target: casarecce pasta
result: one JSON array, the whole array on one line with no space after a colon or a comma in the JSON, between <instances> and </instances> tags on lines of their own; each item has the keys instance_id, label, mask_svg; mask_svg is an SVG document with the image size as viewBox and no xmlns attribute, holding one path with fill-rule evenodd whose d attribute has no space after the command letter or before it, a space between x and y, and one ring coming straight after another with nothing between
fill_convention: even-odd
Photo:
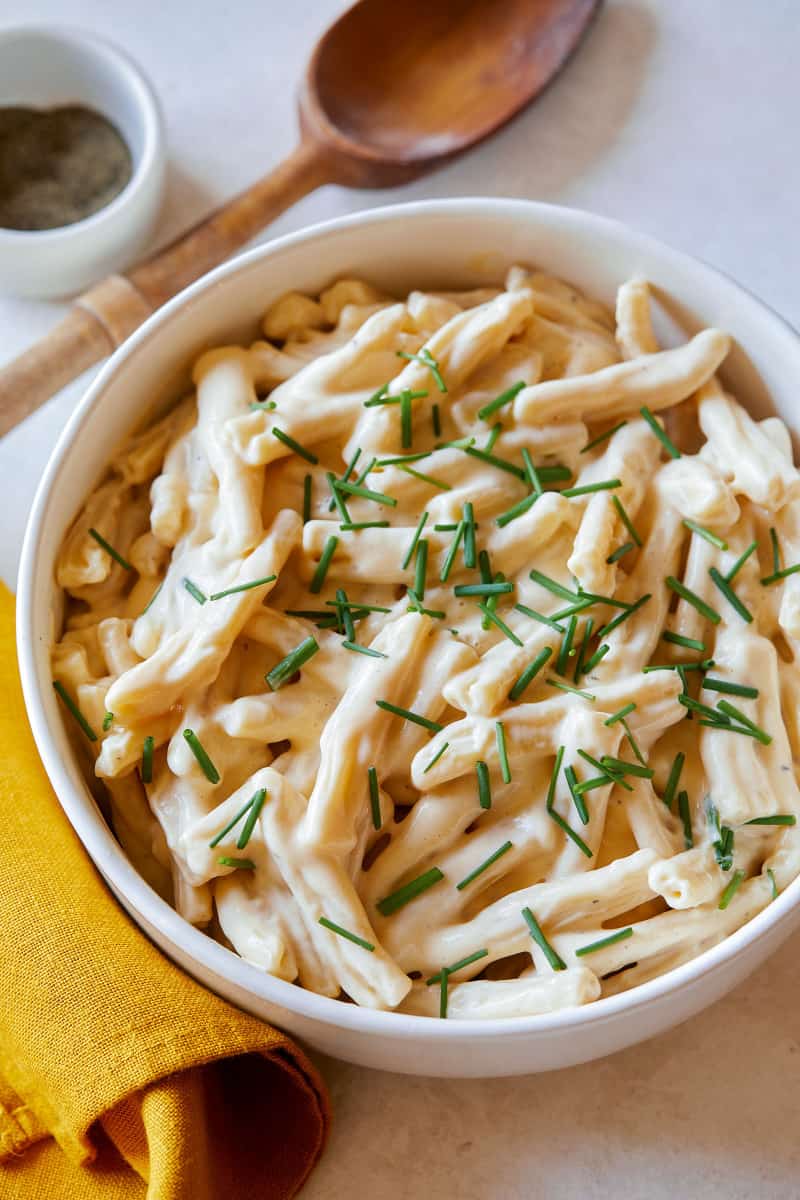
<instances>
[{"instance_id":1,"label":"casarecce pasta","mask_svg":"<svg viewBox=\"0 0 800 1200\"><path fill-rule=\"evenodd\" d=\"M121 450L64 539L56 580L68 597L63 631L53 650L53 678L87 767L106 787L115 834L140 872L189 919L260 969L327 996L423 1016L455 1019L531 1015L582 1004L634 986L699 954L761 911L800 871L797 833L800 675L800 480L782 422L752 419L717 379L730 339L714 328L662 350L654 332L648 283L636 278L619 288L615 315L553 277L515 266L503 287L389 297L360 280L339 280L316 298L293 293L274 302L263 320L264 341L209 350L194 364L192 393Z\"/></svg>"}]
</instances>

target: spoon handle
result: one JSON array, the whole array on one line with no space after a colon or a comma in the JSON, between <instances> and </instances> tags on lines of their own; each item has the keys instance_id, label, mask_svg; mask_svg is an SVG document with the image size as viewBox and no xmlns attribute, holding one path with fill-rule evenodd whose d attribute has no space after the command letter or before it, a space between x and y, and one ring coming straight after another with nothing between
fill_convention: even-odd
<instances>
[{"instance_id":1,"label":"spoon handle","mask_svg":"<svg viewBox=\"0 0 800 1200\"><path fill-rule=\"evenodd\" d=\"M57 391L119 346L148 316L173 295L241 248L274 218L305 195L325 183L334 181L334 173L315 141L305 140L275 169L125 275L112 275L75 299L69 312L48 334L0 369L0 437L9 431Z\"/></svg>"}]
</instances>

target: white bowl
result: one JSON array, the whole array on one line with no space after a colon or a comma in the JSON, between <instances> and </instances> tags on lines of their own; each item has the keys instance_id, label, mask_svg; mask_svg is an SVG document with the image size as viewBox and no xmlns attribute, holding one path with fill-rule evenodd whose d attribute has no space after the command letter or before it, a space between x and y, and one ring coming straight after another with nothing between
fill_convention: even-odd
<instances>
[{"instance_id":1,"label":"white bowl","mask_svg":"<svg viewBox=\"0 0 800 1200\"><path fill-rule=\"evenodd\" d=\"M154 228L163 193L166 157L162 116L151 86L135 63L119 49L93 35L61 26L30 26L0 30L0 104L45 108L68 104L86 105L106 116L118 129L131 151L134 172L126 186L108 205L83 220L50 230L22 231L0 227L0 290L26 296L53 297L77 292L130 262L143 246Z\"/></svg>"},{"instance_id":2,"label":"white bowl","mask_svg":"<svg viewBox=\"0 0 800 1200\"><path fill-rule=\"evenodd\" d=\"M797 381L800 377L800 339L782 320L734 283L703 264L606 219L576 211L521 201L461 199L418 203L377 210L320 225L249 252L194 284L147 321L115 354L93 384L59 441L38 491L26 536L19 578L18 637L23 688L35 739L57 796L84 845L120 901L156 943L192 975L239 1006L294 1033L319 1050L356 1063L399 1072L446 1076L487 1076L533 1072L570 1065L604 1055L668 1029L717 999L752 972L800 922L800 879L743 929L690 962L630 991L578 1008L538 1017L484 1021L448 1021L367 1010L308 992L261 972L186 923L144 883L127 860L92 799L71 750L52 689L49 654L61 607L54 583L54 560L66 529L120 441L186 382L190 360L211 344L253 336L258 317L278 294L293 288L315 292L339 276L357 274L401 295L412 286L469 287L500 279L511 263L536 263L611 303L618 283L641 272L661 288L690 331L711 323L730 331L739 344L723 372L727 382L752 409L764 413L773 405L790 425L798 427Z\"/></svg>"}]
</instances>

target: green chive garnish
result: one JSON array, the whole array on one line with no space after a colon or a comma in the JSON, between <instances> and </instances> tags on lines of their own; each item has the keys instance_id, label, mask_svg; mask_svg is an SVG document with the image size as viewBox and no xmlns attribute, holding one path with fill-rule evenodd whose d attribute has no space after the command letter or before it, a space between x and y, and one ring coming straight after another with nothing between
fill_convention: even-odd
<instances>
[{"instance_id":1,"label":"green chive garnish","mask_svg":"<svg viewBox=\"0 0 800 1200\"><path fill-rule=\"evenodd\" d=\"M562 634L565 632L564 627L558 624L554 619L534 610L523 604L519 603L514 605L515 610L553 629Z\"/></svg>"},{"instance_id":2,"label":"green chive garnish","mask_svg":"<svg viewBox=\"0 0 800 1200\"><path fill-rule=\"evenodd\" d=\"M513 842L507 841L495 851L484 861L456 885L457 890L462 890L475 880L495 862L512 848ZM474 956L468 960L474 962ZM460 965L467 965L464 962ZM451 971L456 968L451 968Z\"/></svg>"},{"instance_id":3,"label":"green chive garnish","mask_svg":"<svg viewBox=\"0 0 800 1200\"><path fill-rule=\"evenodd\" d=\"M496 740L503 782L507 784L511 782L512 777L508 757L504 723L500 720L495 721Z\"/></svg>"},{"instance_id":4,"label":"green chive garnish","mask_svg":"<svg viewBox=\"0 0 800 1200\"><path fill-rule=\"evenodd\" d=\"M665 581L666 585L675 593L695 608L698 613L716 625L722 620L719 613L692 591L672 576L668 576Z\"/></svg>"},{"instance_id":5,"label":"green chive garnish","mask_svg":"<svg viewBox=\"0 0 800 1200\"><path fill-rule=\"evenodd\" d=\"M465 453L482 461L515 476L524 482L526 477L525 471L507 460L472 446L467 446L463 448Z\"/></svg>"},{"instance_id":6,"label":"green chive garnish","mask_svg":"<svg viewBox=\"0 0 800 1200\"><path fill-rule=\"evenodd\" d=\"M273 575L229 588L219 592L213 593L207 598L211 601L215 601L225 597L247 591L274 581L278 578L274 573Z\"/></svg>"},{"instance_id":7,"label":"green chive garnish","mask_svg":"<svg viewBox=\"0 0 800 1200\"><path fill-rule=\"evenodd\" d=\"M528 496L498 516L495 521L498 527L502 528L526 512L531 508L538 498L537 494L533 493Z\"/></svg>"},{"instance_id":8,"label":"green chive garnish","mask_svg":"<svg viewBox=\"0 0 800 1200\"><path fill-rule=\"evenodd\" d=\"M631 551L635 549L635 544L633 541L629 541L620 546L619 548L606 558L606 562L609 566L614 564Z\"/></svg>"},{"instance_id":9,"label":"green chive garnish","mask_svg":"<svg viewBox=\"0 0 800 1200\"><path fill-rule=\"evenodd\" d=\"M374 952L375 948L374 944L347 930L322 916L318 918L318 923L330 931L346 939L364 949L370 952Z\"/></svg>"},{"instance_id":10,"label":"green chive garnish","mask_svg":"<svg viewBox=\"0 0 800 1200\"><path fill-rule=\"evenodd\" d=\"M249 407L251 411L266 412L275 410L277 408L277 404L275 401L267 399L268 400L250 402Z\"/></svg>"},{"instance_id":11,"label":"green chive garnish","mask_svg":"<svg viewBox=\"0 0 800 1200\"><path fill-rule=\"evenodd\" d=\"M749 820L744 824L748 825L771 826L795 826L797 822L797 817L793 814L776 814L771 816L759 817Z\"/></svg>"},{"instance_id":12,"label":"green chive garnish","mask_svg":"<svg viewBox=\"0 0 800 1200\"><path fill-rule=\"evenodd\" d=\"M794 565L778 571L769 576L761 578L760 583L764 586L768 586L775 582L786 578L800 572L800 563Z\"/></svg>"},{"instance_id":13,"label":"green chive garnish","mask_svg":"<svg viewBox=\"0 0 800 1200\"><path fill-rule=\"evenodd\" d=\"M503 429L502 423L498 422L493 425L483 449L490 454L493 450L495 445Z\"/></svg>"},{"instance_id":14,"label":"green chive garnish","mask_svg":"<svg viewBox=\"0 0 800 1200\"><path fill-rule=\"evenodd\" d=\"M478 411L478 417L484 421L502 408L513 401L519 393L527 384L523 381L518 381Z\"/></svg>"},{"instance_id":15,"label":"green chive garnish","mask_svg":"<svg viewBox=\"0 0 800 1200\"><path fill-rule=\"evenodd\" d=\"M484 761L478 760L475 765L478 783L479 804L481 808L487 810L491 808L492 803L490 779L488 766Z\"/></svg>"},{"instance_id":16,"label":"green chive garnish","mask_svg":"<svg viewBox=\"0 0 800 1200\"><path fill-rule=\"evenodd\" d=\"M686 790L680 790L678 797L678 809L683 828L685 850L693 847L694 843L688 794Z\"/></svg>"},{"instance_id":17,"label":"green chive garnish","mask_svg":"<svg viewBox=\"0 0 800 1200\"><path fill-rule=\"evenodd\" d=\"M728 544L726 541L703 526L692 520L684 518L682 522L684 526L692 532L698 535L712 545L721 550L728 550Z\"/></svg>"},{"instance_id":18,"label":"green chive garnish","mask_svg":"<svg viewBox=\"0 0 800 1200\"><path fill-rule=\"evenodd\" d=\"M106 711L103 720L102 725L102 729L105 733L109 729L114 719L114 713L110 711Z\"/></svg>"},{"instance_id":19,"label":"green chive garnish","mask_svg":"<svg viewBox=\"0 0 800 1200\"><path fill-rule=\"evenodd\" d=\"M443 491L448 491L452 490L451 485L441 480L416 470L407 465L400 465L398 469L411 476L421 481L437 488Z\"/></svg>"},{"instance_id":20,"label":"green chive garnish","mask_svg":"<svg viewBox=\"0 0 800 1200\"><path fill-rule=\"evenodd\" d=\"M448 998L449 972L445 967L440 973L440 994L439 1015L440 1019L446 1019L448 1008Z\"/></svg>"},{"instance_id":21,"label":"green chive garnish","mask_svg":"<svg viewBox=\"0 0 800 1200\"><path fill-rule=\"evenodd\" d=\"M377 503L391 507L396 507L397 503L397 499L380 492L369 489L358 484L353 484L348 482L336 481L336 491L371 500Z\"/></svg>"},{"instance_id":22,"label":"green chive garnish","mask_svg":"<svg viewBox=\"0 0 800 1200\"><path fill-rule=\"evenodd\" d=\"M522 647L524 643L497 614L490 609L486 603L479 602L478 606L488 620L493 624L510 640L516 645Z\"/></svg>"},{"instance_id":23,"label":"green chive garnish","mask_svg":"<svg viewBox=\"0 0 800 1200\"><path fill-rule=\"evenodd\" d=\"M759 694L758 689L750 686L734 683L706 676L703 682L703 688L707 690L711 690L722 693L741 696L747 698L757 698Z\"/></svg>"},{"instance_id":24,"label":"green chive garnish","mask_svg":"<svg viewBox=\"0 0 800 1200\"><path fill-rule=\"evenodd\" d=\"M670 809L672 804L681 774L685 760L685 755L682 751L676 754L671 766L666 786L662 798L665 805Z\"/></svg>"},{"instance_id":25,"label":"green chive garnish","mask_svg":"<svg viewBox=\"0 0 800 1200\"><path fill-rule=\"evenodd\" d=\"M725 910L728 906L744 880L745 874L743 870L737 869L734 873L722 894L718 906L719 910Z\"/></svg>"},{"instance_id":26,"label":"green chive garnish","mask_svg":"<svg viewBox=\"0 0 800 1200\"><path fill-rule=\"evenodd\" d=\"M339 481L332 472L326 472L326 478L332 495L331 506L337 508L342 524L352 524L350 515L346 505L338 489Z\"/></svg>"},{"instance_id":27,"label":"green chive garnish","mask_svg":"<svg viewBox=\"0 0 800 1200\"><path fill-rule=\"evenodd\" d=\"M569 685L565 683L549 677L546 681L548 684L566 692L577 695L592 702L596 700L596 696L584 690Z\"/></svg>"},{"instance_id":28,"label":"green chive garnish","mask_svg":"<svg viewBox=\"0 0 800 1200\"><path fill-rule=\"evenodd\" d=\"M409 710L402 708L384 700L377 700L376 705L383 710L410 722L416 724L433 732L438 732L442 730L444 726L428 718Z\"/></svg>"},{"instance_id":29,"label":"green chive garnish","mask_svg":"<svg viewBox=\"0 0 800 1200\"><path fill-rule=\"evenodd\" d=\"M402 569L407 569L418 543L423 529L428 519L429 513L425 510L421 516L411 542L402 562Z\"/></svg>"},{"instance_id":30,"label":"green chive garnish","mask_svg":"<svg viewBox=\"0 0 800 1200\"><path fill-rule=\"evenodd\" d=\"M622 522L630 536L638 547L642 546L642 540L632 523L628 514L622 503L616 495L611 497L614 506Z\"/></svg>"},{"instance_id":31,"label":"green chive garnish","mask_svg":"<svg viewBox=\"0 0 800 1200\"><path fill-rule=\"evenodd\" d=\"M312 486L312 478L311 474L306 474L304 478L303 491L303 496L302 519L304 524L308 522L311 518Z\"/></svg>"},{"instance_id":32,"label":"green chive garnish","mask_svg":"<svg viewBox=\"0 0 800 1200\"><path fill-rule=\"evenodd\" d=\"M364 529L379 528L388 528L390 524L389 521L383 520L384 521L348 522L344 522L340 523L339 527L341 531L359 531Z\"/></svg>"},{"instance_id":33,"label":"green chive garnish","mask_svg":"<svg viewBox=\"0 0 800 1200\"><path fill-rule=\"evenodd\" d=\"M522 455L525 467L525 471L532 490L537 497L543 493L543 489L540 475L532 460L530 453L527 447L522 448Z\"/></svg>"},{"instance_id":34,"label":"green chive garnish","mask_svg":"<svg viewBox=\"0 0 800 1200\"><path fill-rule=\"evenodd\" d=\"M676 459L681 457L680 452L660 425L651 411L646 405L639 409L641 415L650 427L652 431L665 448L671 458Z\"/></svg>"},{"instance_id":35,"label":"green chive garnish","mask_svg":"<svg viewBox=\"0 0 800 1200\"><path fill-rule=\"evenodd\" d=\"M705 645L702 641L671 632L666 630L661 636L663 641L700 652L705 652Z\"/></svg>"},{"instance_id":36,"label":"green chive garnish","mask_svg":"<svg viewBox=\"0 0 800 1200\"><path fill-rule=\"evenodd\" d=\"M449 743L445 742L439 750L424 769L423 774L428 773L444 754L449 747Z\"/></svg>"},{"instance_id":37,"label":"green chive garnish","mask_svg":"<svg viewBox=\"0 0 800 1200\"><path fill-rule=\"evenodd\" d=\"M602 643L595 652L585 664L582 669L582 674L588 674L592 671L611 649L609 643Z\"/></svg>"},{"instance_id":38,"label":"green chive garnish","mask_svg":"<svg viewBox=\"0 0 800 1200\"><path fill-rule=\"evenodd\" d=\"M753 619L752 615L735 593L727 581L715 567L711 567L709 571L710 576L717 587L735 610L747 623L751 623Z\"/></svg>"},{"instance_id":39,"label":"green chive garnish","mask_svg":"<svg viewBox=\"0 0 800 1200\"><path fill-rule=\"evenodd\" d=\"M423 347L418 354L414 354L403 351L395 351L398 357L411 361L415 361L428 368L435 381L438 390L443 393L447 393L447 388L443 380L437 360L431 354L427 347Z\"/></svg>"},{"instance_id":40,"label":"green chive garnish","mask_svg":"<svg viewBox=\"0 0 800 1200\"><path fill-rule=\"evenodd\" d=\"M249 803L249 813L236 844L239 850L245 849L251 838L257 821L265 802L267 794L266 789L260 788L254 793Z\"/></svg>"},{"instance_id":41,"label":"green chive garnish","mask_svg":"<svg viewBox=\"0 0 800 1200\"><path fill-rule=\"evenodd\" d=\"M255 870L256 866L255 862L249 858L241 858L237 857L223 856L217 860L219 865L236 869Z\"/></svg>"},{"instance_id":42,"label":"green chive garnish","mask_svg":"<svg viewBox=\"0 0 800 1200\"><path fill-rule=\"evenodd\" d=\"M403 391L400 396L401 434L401 445L403 449L410 449L412 445L412 411L410 395L410 391Z\"/></svg>"},{"instance_id":43,"label":"green chive garnish","mask_svg":"<svg viewBox=\"0 0 800 1200\"><path fill-rule=\"evenodd\" d=\"M80 727L88 739L93 742L97 740L97 736L89 723L80 710L78 706L69 695L63 684L59 681L53 681L53 687L60 698Z\"/></svg>"},{"instance_id":44,"label":"green chive garnish","mask_svg":"<svg viewBox=\"0 0 800 1200\"><path fill-rule=\"evenodd\" d=\"M630 702L604 721L604 725L609 726L609 727L618 721L622 720L636 709L636 702Z\"/></svg>"},{"instance_id":45,"label":"green chive garnish","mask_svg":"<svg viewBox=\"0 0 800 1200\"><path fill-rule=\"evenodd\" d=\"M142 611L140 615L143 616L149 611L164 586L164 581L158 584L158 585L153 593L144 609Z\"/></svg>"},{"instance_id":46,"label":"green chive garnish","mask_svg":"<svg viewBox=\"0 0 800 1200\"><path fill-rule=\"evenodd\" d=\"M772 896L772 901L778 898L779 893L774 873L771 868L767 868L766 873L770 880Z\"/></svg>"},{"instance_id":47,"label":"green chive garnish","mask_svg":"<svg viewBox=\"0 0 800 1200\"><path fill-rule=\"evenodd\" d=\"M495 583L486 583L463 585L457 585L454 589L454 595L458 597L473 596L487 596L505 594L513 592L514 588L514 584L510 582L499 582Z\"/></svg>"},{"instance_id":48,"label":"green chive garnish","mask_svg":"<svg viewBox=\"0 0 800 1200\"><path fill-rule=\"evenodd\" d=\"M371 395L369 399L364 402L364 407L371 407L380 403L387 394L389 385L388 383L384 383Z\"/></svg>"},{"instance_id":49,"label":"green chive garnish","mask_svg":"<svg viewBox=\"0 0 800 1200\"><path fill-rule=\"evenodd\" d=\"M542 649L529 665L525 669L513 685L508 697L513 701L520 699L526 689L553 653L552 648L548 646Z\"/></svg>"},{"instance_id":50,"label":"green chive garnish","mask_svg":"<svg viewBox=\"0 0 800 1200\"><path fill-rule=\"evenodd\" d=\"M452 541L440 571L440 582L446 582L448 578L465 531L464 521L461 520L456 529L455 535Z\"/></svg>"},{"instance_id":51,"label":"green chive garnish","mask_svg":"<svg viewBox=\"0 0 800 1200\"><path fill-rule=\"evenodd\" d=\"M183 730L183 736L206 778L213 784L217 784L220 780L220 775L196 734L189 727Z\"/></svg>"},{"instance_id":52,"label":"green chive garnish","mask_svg":"<svg viewBox=\"0 0 800 1200\"><path fill-rule=\"evenodd\" d=\"M774 527L770 527L769 532L772 550L773 564L773 572L776 576L781 570L781 552L777 532Z\"/></svg>"},{"instance_id":53,"label":"green chive garnish","mask_svg":"<svg viewBox=\"0 0 800 1200\"><path fill-rule=\"evenodd\" d=\"M764 745L769 745L772 741L772 737L753 722L739 709L725 700L721 700L717 702L717 709L727 717L737 720L748 729L755 738Z\"/></svg>"},{"instance_id":54,"label":"green chive garnish","mask_svg":"<svg viewBox=\"0 0 800 1200\"><path fill-rule=\"evenodd\" d=\"M439 405L435 402L432 406L432 421L434 436L439 437L441 434L441 422Z\"/></svg>"},{"instance_id":55,"label":"green chive garnish","mask_svg":"<svg viewBox=\"0 0 800 1200\"><path fill-rule=\"evenodd\" d=\"M575 950L576 957L581 957L602 949L627 939L633 936L633 927L627 927L627 928L619 930L608 936Z\"/></svg>"},{"instance_id":56,"label":"green chive garnish","mask_svg":"<svg viewBox=\"0 0 800 1200\"><path fill-rule=\"evenodd\" d=\"M423 538L418 543L415 562L415 574L414 591L417 601L421 603L424 599L426 583L426 577L428 554L428 540Z\"/></svg>"},{"instance_id":57,"label":"green chive garnish","mask_svg":"<svg viewBox=\"0 0 800 1200\"><path fill-rule=\"evenodd\" d=\"M353 456L348 464L341 480L347 482L351 477L353 471L362 452L361 447L357 447ZM333 497L330 502L327 510L332 511L337 505L337 495L334 484L336 478L330 473L326 473ZM310 476L305 477L310 479Z\"/></svg>"},{"instance_id":58,"label":"green chive garnish","mask_svg":"<svg viewBox=\"0 0 800 1200\"><path fill-rule=\"evenodd\" d=\"M251 809L254 797L251 797L245 804L220 832L209 842L209 847L214 848L231 832L248 811Z\"/></svg>"},{"instance_id":59,"label":"green chive garnish","mask_svg":"<svg viewBox=\"0 0 800 1200\"><path fill-rule=\"evenodd\" d=\"M623 420L610 429L599 435L585 445L580 451L580 453L585 453L594 448L612 436L622 428L628 424L627 420Z\"/></svg>"},{"instance_id":60,"label":"green chive garnish","mask_svg":"<svg viewBox=\"0 0 800 1200\"><path fill-rule=\"evenodd\" d=\"M273 691L277 691L288 682L295 673L303 666L318 652L320 647L313 636L309 636L285 656L265 677L266 682Z\"/></svg>"},{"instance_id":61,"label":"green chive garnish","mask_svg":"<svg viewBox=\"0 0 800 1200\"><path fill-rule=\"evenodd\" d=\"M208 598L203 591L188 578L183 578L182 582L185 589L199 605L204 605Z\"/></svg>"},{"instance_id":62,"label":"green chive garnish","mask_svg":"<svg viewBox=\"0 0 800 1200\"><path fill-rule=\"evenodd\" d=\"M757 548L758 543L754 540L740 556L725 577L727 582L731 583L734 578L749 557Z\"/></svg>"},{"instance_id":63,"label":"green chive garnish","mask_svg":"<svg viewBox=\"0 0 800 1200\"><path fill-rule=\"evenodd\" d=\"M349 639L346 639L341 642L342 647L350 651L356 652L366 656L378 658L386 658L389 656L384 653L362 645Z\"/></svg>"},{"instance_id":64,"label":"green chive garnish","mask_svg":"<svg viewBox=\"0 0 800 1200\"><path fill-rule=\"evenodd\" d=\"M319 594L324 583L330 563L337 548L339 539L335 535L331 535L327 539L321 555L320 560L314 573L309 589L312 594Z\"/></svg>"},{"instance_id":65,"label":"green chive garnish","mask_svg":"<svg viewBox=\"0 0 800 1200\"><path fill-rule=\"evenodd\" d=\"M579 782L574 769L570 764L565 769L565 778L574 804L580 820L584 825L588 824L589 817L587 808L581 792L578 789Z\"/></svg>"},{"instance_id":66,"label":"green chive garnish","mask_svg":"<svg viewBox=\"0 0 800 1200\"><path fill-rule=\"evenodd\" d=\"M560 494L564 497L575 497L602 491L615 489L622 486L622 481L617 478L574 487L562 490Z\"/></svg>"},{"instance_id":67,"label":"green chive garnish","mask_svg":"<svg viewBox=\"0 0 800 1200\"><path fill-rule=\"evenodd\" d=\"M450 966L441 969L449 975L453 974L464 967L471 964L476 961L488 956L488 949L484 948L469 955ZM438 972L427 980L425 985L430 986L440 982L442 972Z\"/></svg>"},{"instance_id":68,"label":"green chive garnish","mask_svg":"<svg viewBox=\"0 0 800 1200\"><path fill-rule=\"evenodd\" d=\"M276 427L272 427L271 434L279 440L279 441L313 465L318 464L319 460L317 456L303 446L292 437Z\"/></svg>"},{"instance_id":69,"label":"green chive garnish","mask_svg":"<svg viewBox=\"0 0 800 1200\"><path fill-rule=\"evenodd\" d=\"M522 915L529 929L532 938L543 952L549 964L554 971L566 970L566 964L549 943L530 908L526 906L522 911Z\"/></svg>"},{"instance_id":70,"label":"green chive garnish","mask_svg":"<svg viewBox=\"0 0 800 1200\"><path fill-rule=\"evenodd\" d=\"M577 595L566 587L538 570L532 569L529 574L529 578L554 594L560 597L574 602L580 598Z\"/></svg>"},{"instance_id":71,"label":"green chive garnish","mask_svg":"<svg viewBox=\"0 0 800 1200\"><path fill-rule=\"evenodd\" d=\"M569 620L567 631L561 643L558 654L556 664L556 669L559 674L566 674L575 634L577 627L577 616L573 614Z\"/></svg>"},{"instance_id":72,"label":"green chive garnish","mask_svg":"<svg viewBox=\"0 0 800 1200\"><path fill-rule=\"evenodd\" d=\"M654 773L652 769L638 763L632 763L614 756L604 755L601 759L602 766L624 774L651 779Z\"/></svg>"},{"instance_id":73,"label":"green chive garnish","mask_svg":"<svg viewBox=\"0 0 800 1200\"><path fill-rule=\"evenodd\" d=\"M565 751L565 747L560 745L556 753L553 769L552 768L546 799L546 807L549 813L553 807L558 777L561 767Z\"/></svg>"},{"instance_id":74,"label":"green chive garnish","mask_svg":"<svg viewBox=\"0 0 800 1200\"><path fill-rule=\"evenodd\" d=\"M153 764L154 740L153 736L149 735L144 738L141 767L141 779L143 783L148 784L152 782L153 772Z\"/></svg>"},{"instance_id":75,"label":"green chive garnish","mask_svg":"<svg viewBox=\"0 0 800 1200\"><path fill-rule=\"evenodd\" d=\"M593 852L583 839L579 835L557 811L550 809L549 815L567 837L569 837L582 853L589 858L593 857Z\"/></svg>"},{"instance_id":76,"label":"green chive garnish","mask_svg":"<svg viewBox=\"0 0 800 1200\"><path fill-rule=\"evenodd\" d=\"M472 502L466 502L463 507L464 539L464 550L463 554L465 568L474 569L477 561L477 555L475 537L475 525L473 507Z\"/></svg>"},{"instance_id":77,"label":"green chive garnish","mask_svg":"<svg viewBox=\"0 0 800 1200\"><path fill-rule=\"evenodd\" d=\"M606 637L615 629L642 607L651 599L651 594L647 593L627 609L619 614L608 623L602 630L598 631L598 636Z\"/></svg>"},{"instance_id":78,"label":"green chive garnish","mask_svg":"<svg viewBox=\"0 0 800 1200\"><path fill-rule=\"evenodd\" d=\"M623 773L613 766L608 759L604 758L602 762L593 757L580 747L577 752L586 761L592 766L604 774L607 781L618 785L629 791L633 790L630 784L627 783ZM578 787L580 790L581 786L579 783Z\"/></svg>"},{"instance_id":79,"label":"green chive garnish","mask_svg":"<svg viewBox=\"0 0 800 1200\"><path fill-rule=\"evenodd\" d=\"M134 569L129 562L118 553L102 536L95 528L89 528L88 533L111 557L115 561L126 570L130 571Z\"/></svg>"},{"instance_id":80,"label":"green chive garnish","mask_svg":"<svg viewBox=\"0 0 800 1200\"><path fill-rule=\"evenodd\" d=\"M376 907L383 916L387 917L391 915L444 878L444 874L439 868L433 867L395 891L377 903Z\"/></svg>"}]
</instances>

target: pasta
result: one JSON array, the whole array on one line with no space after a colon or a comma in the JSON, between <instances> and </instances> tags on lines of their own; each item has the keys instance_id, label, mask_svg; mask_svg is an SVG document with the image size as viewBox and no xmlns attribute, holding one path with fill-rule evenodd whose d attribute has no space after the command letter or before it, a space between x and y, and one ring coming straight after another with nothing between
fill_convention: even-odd
<instances>
[{"instance_id":1,"label":"pasta","mask_svg":"<svg viewBox=\"0 0 800 1200\"><path fill-rule=\"evenodd\" d=\"M184 916L263 971L330 997L426 1017L460 1019L532 1015L583 1004L637 985L699 954L760 912L799 872L797 757L800 753L800 478L782 422L753 420L717 379L730 339L708 328L678 347L659 347L645 279L621 286L614 315L564 282L515 266L503 287L388 297L361 280L338 280L317 298L291 293L270 306L261 341L209 350L194 364L192 393L122 449L70 528L58 560L57 583L67 595L65 622L52 654L54 680L79 754L109 795L112 827L135 866Z\"/></svg>"}]
</instances>

